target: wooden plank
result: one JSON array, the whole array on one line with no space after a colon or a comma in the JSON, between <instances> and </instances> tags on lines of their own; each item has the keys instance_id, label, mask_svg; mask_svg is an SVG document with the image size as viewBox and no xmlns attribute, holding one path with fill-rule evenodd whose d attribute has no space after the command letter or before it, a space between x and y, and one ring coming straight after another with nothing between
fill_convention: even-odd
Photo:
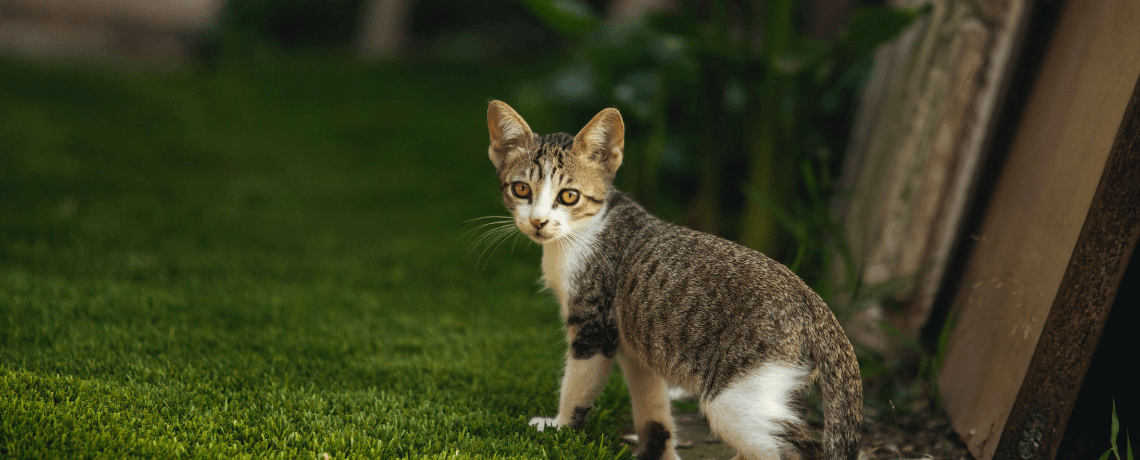
<instances>
[{"instance_id":1,"label":"wooden plank","mask_svg":"<svg viewBox=\"0 0 1140 460\"><path fill-rule=\"evenodd\" d=\"M996 458L1050 459L1054 457L1086 372L1140 233L1140 80L1138 80L1077 243L1038 342L1029 367L994 454Z\"/></svg>"},{"instance_id":2,"label":"wooden plank","mask_svg":"<svg viewBox=\"0 0 1140 460\"><path fill-rule=\"evenodd\" d=\"M1067 274L1085 227L1105 170L1140 71L1140 2L1129 0L1079 0L1066 3L998 180L952 306L955 324L940 375L941 396L955 428L977 459L993 458L1000 443L1003 457L1016 451L1008 450L1013 438L1004 434L1009 421L1011 430L1020 430L1028 419L1022 417L1039 389L1019 397L1023 382L1032 387L1026 376L1033 362L1034 371L1069 375L1073 393L1067 402L1055 401L1070 408L1080 381L1071 382L1074 371L1083 376L1083 369L1060 370L1048 367L1082 355L1080 351L1061 360L1042 360L1037 343L1043 332L1053 306L1072 309ZM1041 428L1041 442L1051 441L1050 432L1059 440L1068 411L1057 409L1044 418L1030 416ZM1102 266L1097 278L1081 278L1084 282L1101 283L1095 295L1109 295L1113 267ZM1088 343L1058 342L1050 346L1086 348ZM1055 443L1032 453L1051 456ZM1082 303L1085 312L1108 307ZM1010 414L1017 402L1024 412ZM1090 330L1082 339L1096 338ZM1054 347L1042 353L1059 352Z\"/></svg>"},{"instance_id":3,"label":"wooden plank","mask_svg":"<svg viewBox=\"0 0 1140 460\"><path fill-rule=\"evenodd\" d=\"M1004 98L1030 13L1031 0L891 0L892 5L915 7L929 5L932 13L919 19L894 43L883 47L876 55L876 69L863 98L841 180L841 188L853 190L848 202L837 202L855 263L864 268L862 281L866 285L903 281L906 287L892 296L898 308L889 309L876 302L844 322L847 332L857 343L888 355L905 348L879 325L884 322L914 340L926 323L964 220L966 208L972 197L983 156L993 135L998 106ZM835 278L845 281L844 264L840 261Z\"/></svg>"}]
</instances>

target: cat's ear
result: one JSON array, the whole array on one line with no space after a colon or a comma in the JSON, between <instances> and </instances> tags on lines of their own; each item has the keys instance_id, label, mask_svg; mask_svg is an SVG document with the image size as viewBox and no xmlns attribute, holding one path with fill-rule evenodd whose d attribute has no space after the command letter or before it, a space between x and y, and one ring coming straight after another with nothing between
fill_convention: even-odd
<instances>
[{"instance_id":1,"label":"cat's ear","mask_svg":"<svg viewBox=\"0 0 1140 460\"><path fill-rule=\"evenodd\" d=\"M613 108L606 108L600 112L576 135L573 145L574 152L600 164L611 174L615 173L622 163L624 147L624 124L618 110Z\"/></svg>"},{"instance_id":2,"label":"cat's ear","mask_svg":"<svg viewBox=\"0 0 1140 460\"><path fill-rule=\"evenodd\" d=\"M525 121L507 104L497 100L492 100L489 105L487 117L490 136L489 156L498 171L510 157L523 151L533 142L533 133Z\"/></svg>"}]
</instances>

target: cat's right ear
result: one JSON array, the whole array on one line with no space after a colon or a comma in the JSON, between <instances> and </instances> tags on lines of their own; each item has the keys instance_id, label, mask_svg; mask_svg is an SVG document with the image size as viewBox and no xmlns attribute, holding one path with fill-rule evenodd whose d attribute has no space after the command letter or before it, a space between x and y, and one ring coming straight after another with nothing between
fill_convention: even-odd
<instances>
[{"instance_id":1,"label":"cat's right ear","mask_svg":"<svg viewBox=\"0 0 1140 460\"><path fill-rule=\"evenodd\" d=\"M487 117L490 136L489 156L497 170L501 170L506 161L514 155L524 152L533 141L533 134L526 122L507 104L497 100L492 100L489 105Z\"/></svg>"}]
</instances>

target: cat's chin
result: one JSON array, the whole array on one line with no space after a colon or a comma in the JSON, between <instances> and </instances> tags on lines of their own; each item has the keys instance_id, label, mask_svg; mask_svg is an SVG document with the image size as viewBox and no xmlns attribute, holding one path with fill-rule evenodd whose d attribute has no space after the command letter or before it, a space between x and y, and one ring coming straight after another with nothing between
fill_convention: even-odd
<instances>
[{"instance_id":1,"label":"cat's chin","mask_svg":"<svg viewBox=\"0 0 1140 460\"><path fill-rule=\"evenodd\" d=\"M553 237L533 234L528 234L528 237L533 241L541 245L544 245L551 242L556 240L557 238Z\"/></svg>"},{"instance_id":2,"label":"cat's chin","mask_svg":"<svg viewBox=\"0 0 1140 460\"><path fill-rule=\"evenodd\" d=\"M527 236L533 241L541 245L543 245L554 242L560 239L560 235L556 236L552 236L537 234L531 234L527 233Z\"/></svg>"}]
</instances>

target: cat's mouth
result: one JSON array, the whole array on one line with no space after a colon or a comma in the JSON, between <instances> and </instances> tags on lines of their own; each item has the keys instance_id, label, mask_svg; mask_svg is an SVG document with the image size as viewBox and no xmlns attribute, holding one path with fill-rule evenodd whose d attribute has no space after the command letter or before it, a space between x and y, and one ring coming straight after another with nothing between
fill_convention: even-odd
<instances>
[{"instance_id":1,"label":"cat's mouth","mask_svg":"<svg viewBox=\"0 0 1140 460\"><path fill-rule=\"evenodd\" d=\"M542 230L536 230L532 233L528 232L524 232L535 242L540 244L544 244L552 241L558 238L556 235L545 234Z\"/></svg>"},{"instance_id":2,"label":"cat's mouth","mask_svg":"<svg viewBox=\"0 0 1140 460\"><path fill-rule=\"evenodd\" d=\"M543 235L542 230L537 230L532 234L528 234L532 240L540 244L545 243L553 239L551 236Z\"/></svg>"},{"instance_id":3,"label":"cat's mouth","mask_svg":"<svg viewBox=\"0 0 1140 460\"><path fill-rule=\"evenodd\" d=\"M545 228L538 228L528 225L525 226L520 224L518 227L519 231L524 234L533 241L539 244L545 244L557 240L562 236L562 232L552 229L548 226Z\"/></svg>"}]
</instances>

